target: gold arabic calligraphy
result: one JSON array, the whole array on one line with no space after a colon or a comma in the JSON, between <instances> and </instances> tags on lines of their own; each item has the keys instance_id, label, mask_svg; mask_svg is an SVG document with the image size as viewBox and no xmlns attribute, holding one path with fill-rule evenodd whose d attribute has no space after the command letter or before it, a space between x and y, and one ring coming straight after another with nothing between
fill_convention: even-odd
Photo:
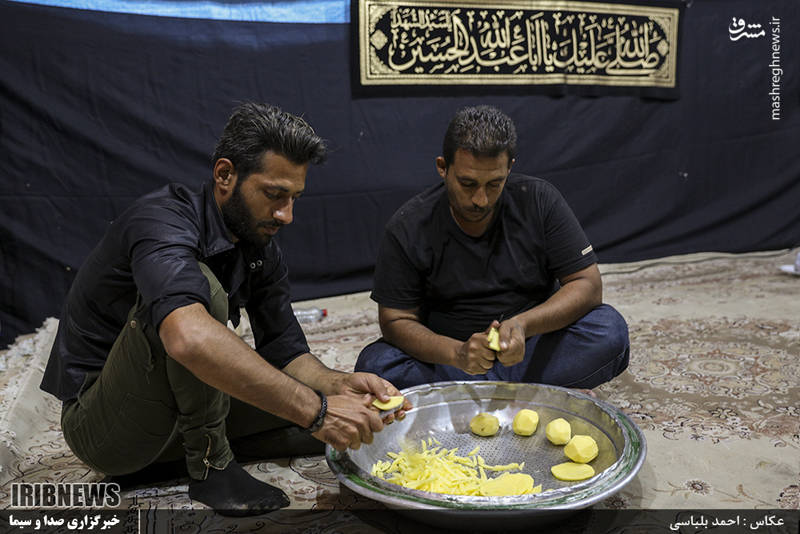
<instances>
[{"instance_id":1,"label":"gold arabic calligraphy","mask_svg":"<svg viewBox=\"0 0 800 534\"><path fill-rule=\"evenodd\" d=\"M377 75L487 75L551 74L633 78L651 77L660 71L663 78L668 66L674 66L675 28L665 28L665 19L624 12L625 5L614 4L616 13L554 9L505 9L495 6L491 8L408 5L381 1L382 9L369 10L370 73Z\"/></svg>"}]
</instances>

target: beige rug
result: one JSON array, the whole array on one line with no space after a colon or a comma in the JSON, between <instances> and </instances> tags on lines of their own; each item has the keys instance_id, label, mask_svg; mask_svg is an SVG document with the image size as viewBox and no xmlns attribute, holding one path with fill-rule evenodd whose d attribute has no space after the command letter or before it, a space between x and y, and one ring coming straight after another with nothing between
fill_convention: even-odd
<instances>
[{"instance_id":1,"label":"beige rug","mask_svg":"<svg viewBox=\"0 0 800 534\"><path fill-rule=\"evenodd\" d=\"M798 509L800 498L800 284L800 277L782 273L778 266L791 263L797 251L742 255L709 254L667 258L659 261L602 266L605 300L617 308L629 322L632 348L629 371L597 391L600 397L623 409L644 430L649 453L639 475L619 493L598 504L595 508L694 509ZM59 430L59 402L37 389L58 321L51 318L34 334L22 337L0 356L0 509L8 508L11 482L90 482L103 477L81 464L69 451ZM292 458L247 466L258 478L283 488L291 498L293 510L356 510L381 508L378 504L340 487L321 456ZM379 335L375 307L363 293L315 301L329 309L329 318L305 328L313 351L329 366L350 371L360 349ZM187 497L185 481L125 492L125 507L148 510L204 508ZM337 529L343 532L375 532L356 516L336 515ZM306 520L296 512L289 521L299 527Z\"/></svg>"}]
</instances>

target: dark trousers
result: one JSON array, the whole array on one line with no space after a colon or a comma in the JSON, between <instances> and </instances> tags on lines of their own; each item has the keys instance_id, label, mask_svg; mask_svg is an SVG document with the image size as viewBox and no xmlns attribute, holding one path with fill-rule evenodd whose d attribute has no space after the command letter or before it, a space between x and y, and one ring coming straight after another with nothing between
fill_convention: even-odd
<instances>
[{"instance_id":1,"label":"dark trousers","mask_svg":"<svg viewBox=\"0 0 800 534\"><path fill-rule=\"evenodd\" d=\"M588 312L585 316L563 329L549 333L530 337L526 341L525 355L523 361L507 368L497 361L486 374L470 375L453 366L432 364L422 362L408 355L398 348L380 339L364 348L358 358L355 370L375 373L391 382L400 389L422 384L443 381L466 381L485 380L549 384L575 388L592 388L609 381L627 368L629 357L629 341L627 325L623 317L611 306L603 304Z\"/></svg>"},{"instance_id":2,"label":"dark trousers","mask_svg":"<svg viewBox=\"0 0 800 534\"><path fill-rule=\"evenodd\" d=\"M231 444L239 444L245 456L266 458L302 454L318 454L324 450L324 444L302 432L293 424L235 399L199 380L187 369L167 355L155 328L140 319L140 306L138 302L130 312L126 323L114 344L100 374L87 377L76 400L64 404L61 421L66 441L78 458L97 471L110 475L122 475L137 471L152 463L178 459L184 456L189 474L193 479L205 479L209 468L222 469L234 458ZM227 325L228 311L227 296L218 280L204 264L200 265L211 287L211 316Z\"/></svg>"}]
</instances>

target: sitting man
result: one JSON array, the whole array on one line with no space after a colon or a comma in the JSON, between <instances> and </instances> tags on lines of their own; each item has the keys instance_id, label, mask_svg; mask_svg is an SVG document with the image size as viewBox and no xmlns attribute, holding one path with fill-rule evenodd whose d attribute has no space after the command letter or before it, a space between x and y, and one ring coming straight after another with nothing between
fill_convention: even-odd
<instances>
[{"instance_id":1,"label":"sitting man","mask_svg":"<svg viewBox=\"0 0 800 534\"><path fill-rule=\"evenodd\" d=\"M548 181L512 173L517 136L513 120L494 107L482 106L462 109L452 118L444 138L443 155L436 158L436 167L443 180L405 203L387 223L377 260L371 297L378 303L382 338L364 349L359 356L355 370L376 373L400 388L439 381L458 380L492 380L544 383L588 390L611 379L627 368L629 353L628 327L618 311L602 303L602 285L595 254L577 220L560 193ZM499 350L490 350L487 337L492 326L499 331Z\"/></svg>"},{"instance_id":2,"label":"sitting man","mask_svg":"<svg viewBox=\"0 0 800 534\"><path fill-rule=\"evenodd\" d=\"M397 388L373 374L337 372L326 367L312 354L291 308L287 268L274 236L281 226L292 222L293 203L303 193L308 166L325 158L325 143L303 119L269 106L244 103L233 112L216 147L212 178L196 191L175 183L142 197L121 214L83 264L69 292L41 387L63 401L61 421L66 442L77 457L95 470L110 475L130 474L156 462L186 459L190 497L228 515L258 515L290 504L282 490L253 478L233 459L237 441L242 443L246 454L283 455L321 453L326 442L339 450L369 442L394 416L382 419L370 401L387 399ZM245 305L254 333L255 351L226 326L229 320L238 325L240 307Z\"/></svg>"}]
</instances>

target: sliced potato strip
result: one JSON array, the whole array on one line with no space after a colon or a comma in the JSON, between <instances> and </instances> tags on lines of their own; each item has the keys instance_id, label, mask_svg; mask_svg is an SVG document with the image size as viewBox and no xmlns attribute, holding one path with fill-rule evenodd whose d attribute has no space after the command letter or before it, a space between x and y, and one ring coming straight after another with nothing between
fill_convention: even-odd
<instances>
[{"instance_id":1,"label":"sliced potato strip","mask_svg":"<svg viewBox=\"0 0 800 534\"><path fill-rule=\"evenodd\" d=\"M478 446L466 456L458 456L458 448L449 449L438 446L432 446L434 442L432 438L426 441L422 440L419 452L403 450L396 453L390 452L386 455L392 460L378 461L372 466L371 474L389 482L411 489L456 495L493 496L521 495L541 492L541 485L534 487L534 479L528 474L510 472L522 470L524 464L514 463L503 465L488 465L478 453ZM501 472L497 477L491 477L490 473Z\"/></svg>"},{"instance_id":2,"label":"sliced potato strip","mask_svg":"<svg viewBox=\"0 0 800 534\"><path fill-rule=\"evenodd\" d=\"M373 406L374 406L381 410L389 410L394 409L402 405L404 401L404 396L400 395L401 396L391 396L390 400L386 402L382 402L376 399L372 402Z\"/></svg>"},{"instance_id":3,"label":"sliced potato strip","mask_svg":"<svg viewBox=\"0 0 800 534\"><path fill-rule=\"evenodd\" d=\"M595 472L592 466L584 463L566 462L551 466L551 472L555 478L565 481L577 481L587 479L594 476Z\"/></svg>"}]
</instances>

